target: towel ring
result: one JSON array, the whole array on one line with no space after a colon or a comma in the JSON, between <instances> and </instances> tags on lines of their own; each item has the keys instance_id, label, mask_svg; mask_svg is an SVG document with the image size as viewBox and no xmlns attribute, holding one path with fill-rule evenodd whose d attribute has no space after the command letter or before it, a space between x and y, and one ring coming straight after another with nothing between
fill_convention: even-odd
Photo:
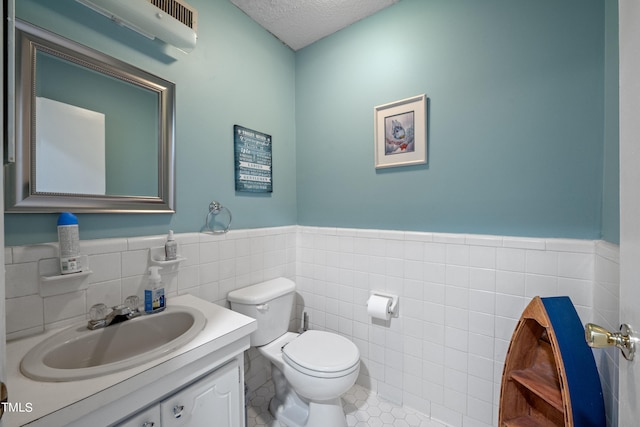
<instances>
[{"instance_id":1,"label":"towel ring","mask_svg":"<svg viewBox=\"0 0 640 427\"><path fill-rule=\"evenodd\" d=\"M229 231L232 220L232 216L231 211L227 208L223 206L217 201L212 201L209 206L209 211L206 217L205 222L205 226L207 230L213 234L223 234ZM227 225L221 230L214 230L213 225L209 226L212 219L215 225L215 217L223 211L226 211L229 217Z\"/></svg>"}]
</instances>

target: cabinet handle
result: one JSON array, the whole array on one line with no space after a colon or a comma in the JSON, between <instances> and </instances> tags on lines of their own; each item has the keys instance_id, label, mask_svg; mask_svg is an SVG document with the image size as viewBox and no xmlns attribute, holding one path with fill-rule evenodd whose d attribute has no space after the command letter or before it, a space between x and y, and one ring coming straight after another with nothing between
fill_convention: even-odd
<instances>
[{"instance_id":1,"label":"cabinet handle","mask_svg":"<svg viewBox=\"0 0 640 427\"><path fill-rule=\"evenodd\" d=\"M184 406L182 405L176 405L175 407L174 405L173 412L174 416L176 419L181 417L184 409Z\"/></svg>"}]
</instances>

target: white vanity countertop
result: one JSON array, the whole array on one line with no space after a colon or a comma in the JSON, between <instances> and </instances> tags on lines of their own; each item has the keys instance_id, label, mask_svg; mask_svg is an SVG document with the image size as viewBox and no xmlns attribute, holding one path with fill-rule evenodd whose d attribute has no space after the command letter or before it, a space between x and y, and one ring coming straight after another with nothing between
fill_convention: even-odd
<instances>
[{"instance_id":1,"label":"white vanity countertop","mask_svg":"<svg viewBox=\"0 0 640 427\"><path fill-rule=\"evenodd\" d=\"M19 426L33 422L61 410L72 413L76 405L78 413L84 414L97 409L122 397L122 386L117 391L114 386L131 385L132 389L138 389L147 385L171 371L186 365L239 340L246 337L257 328L254 319L190 295L183 295L167 299L167 305L191 306L198 309L206 316L206 324L201 332L189 343L167 355L133 368L91 379L63 382L43 382L32 380L21 374L19 366L23 357L34 345L65 328L48 331L41 334L13 341L7 342L7 379L9 400L18 410L6 411L2 420L4 427Z\"/></svg>"}]
</instances>

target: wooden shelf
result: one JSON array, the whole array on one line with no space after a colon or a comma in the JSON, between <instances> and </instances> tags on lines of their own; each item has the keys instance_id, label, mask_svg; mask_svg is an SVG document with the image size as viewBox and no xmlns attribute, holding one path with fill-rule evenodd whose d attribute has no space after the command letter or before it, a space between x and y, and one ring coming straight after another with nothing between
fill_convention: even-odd
<instances>
[{"instance_id":1,"label":"wooden shelf","mask_svg":"<svg viewBox=\"0 0 640 427\"><path fill-rule=\"evenodd\" d=\"M511 371L509 378L527 389L560 412L564 412L560 383L558 377L558 372L552 348L545 330L543 335L537 341L537 345L535 349L535 355L530 365L525 368Z\"/></svg>"},{"instance_id":2,"label":"wooden shelf","mask_svg":"<svg viewBox=\"0 0 640 427\"><path fill-rule=\"evenodd\" d=\"M599 427L605 425L604 406L599 378L592 352L584 340L584 330L576 311L568 297L535 297L525 309L516 327L506 356L502 381L499 412L499 427ZM563 357L563 352L570 357L571 365L565 366ZM570 394L568 388L573 384Z\"/></svg>"},{"instance_id":3,"label":"wooden shelf","mask_svg":"<svg viewBox=\"0 0 640 427\"><path fill-rule=\"evenodd\" d=\"M512 371L510 375L511 379L520 384L549 404L562 413L563 407L562 398L558 382L553 381L549 381L549 378L538 374L535 369L528 369L524 370Z\"/></svg>"},{"instance_id":4,"label":"wooden shelf","mask_svg":"<svg viewBox=\"0 0 640 427\"><path fill-rule=\"evenodd\" d=\"M528 416L522 416L517 418L506 421L503 422L502 427L557 427L555 424L547 420L542 419L538 419Z\"/></svg>"}]
</instances>

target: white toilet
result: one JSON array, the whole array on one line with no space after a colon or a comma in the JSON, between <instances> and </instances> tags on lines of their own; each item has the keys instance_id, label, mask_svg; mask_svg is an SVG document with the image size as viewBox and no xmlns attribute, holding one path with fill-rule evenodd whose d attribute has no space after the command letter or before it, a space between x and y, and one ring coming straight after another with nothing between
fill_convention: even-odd
<instances>
[{"instance_id":1,"label":"white toilet","mask_svg":"<svg viewBox=\"0 0 640 427\"><path fill-rule=\"evenodd\" d=\"M280 421L290 427L347 427L346 418L339 398L354 385L359 372L359 350L353 342L339 335L323 331L309 330L301 334L287 332L295 294L295 282L285 278L278 278L230 292L227 297L233 310L257 319L258 329L250 336L251 344L272 363L272 375L276 393L270 404L270 412Z\"/></svg>"}]
</instances>

